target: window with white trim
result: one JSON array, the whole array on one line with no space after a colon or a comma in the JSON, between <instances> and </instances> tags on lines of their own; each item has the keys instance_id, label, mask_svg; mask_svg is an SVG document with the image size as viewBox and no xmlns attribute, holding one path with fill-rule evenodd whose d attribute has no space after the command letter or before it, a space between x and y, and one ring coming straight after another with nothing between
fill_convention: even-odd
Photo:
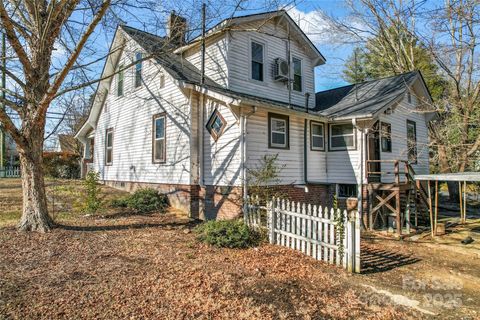
<instances>
[{"instance_id":1,"label":"window with white trim","mask_svg":"<svg viewBox=\"0 0 480 320\"><path fill-rule=\"evenodd\" d=\"M330 124L329 129L330 127L329 134L329 145L331 150L342 150L355 149L356 145L355 144L355 133L353 125L350 123L343 124Z\"/></svg>"},{"instance_id":2,"label":"window with white trim","mask_svg":"<svg viewBox=\"0 0 480 320\"><path fill-rule=\"evenodd\" d=\"M382 152L392 152L392 148L391 129L391 124L385 122L381 122L380 128L381 132L380 131L381 141L381 148Z\"/></svg>"},{"instance_id":3,"label":"window with white trim","mask_svg":"<svg viewBox=\"0 0 480 320\"><path fill-rule=\"evenodd\" d=\"M264 45L253 41L251 43L251 77L253 80L262 81L264 80Z\"/></svg>"},{"instance_id":4,"label":"window with white trim","mask_svg":"<svg viewBox=\"0 0 480 320\"><path fill-rule=\"evenodd\" d=\"M324 124L322 123L311 121L310 124L310 133L311 149L317 151L323 151L324 149Z\"/></svg>"},{"instance_id":5,"label":"window with white trim","mask_svg":"<svg viewBox=\"0 0 480 320\"><path fill-rule=\"evenodd\" d=\"M166 161L166 117L165 113L164 113L153 116L153 132L152 155L154 163L160 163Z\"/></svg>"},{"instance_id":6,"label":"window with white trim","mask_svg":"<svg viewBox=\"0 0 480 320\"><path fill-rule=\"evenodd\" d=\"M119 97L123 96L124 92L124 74L123 65L119 65L119 70L117 74L117 97Z\"/></svg>"},{"instance_id":7,"label":"window with white trim","mask_svg":"<svg viewBox=\"0 0 480 320\"><path fill-rule=\"evenodd\" d=\"M269 134L269 148L289 149L289 117L285 115L276 114L272 113L268 113L268 118L269 124L268 122Z\"/></svg>"},{"instance_id":8,"label":"window with white trim","mask_svg":"<svg viewBox=\"0 0 480 320\"><path fill-rule=\"evenodd\" d=\"M143 57L141 52L137 52L135 56L135 62L136 60L135 69L135 88L142 86L142 62L142 57Z\"/></svg>"},{"instance_id":9,"label":"window with white trim","mask_svg":"<svg viewBox=\"0 0 480 320\"><path fill-rule=\"evenodd\" d=\"M293 70L293 90L296 91L301 92L303 91L302 84L302 61L299 59L294 57L292 58Z\"/></svg>"},{"instance_id":10,"label":"window with white trim","mask_svg":"<svg viewBox=\"0 0 480 320\"><path fill-rule=\"evenodd\" d=\"M112 165L113 161L113 128L110 128L106 130L105 152L105 164L108 165Z\"/></svg>"},{"instance_id":11,"label":"window with white trim","mask_svg":"<svg viewBox=\"0 0 480 320\"><path fill-rule=\"evenodd\" d=\"M417 163L417 147L416 126L416 122L409 120L407 120L407 143L408 161L412 163Z\"/></svg>"}]
</instances>

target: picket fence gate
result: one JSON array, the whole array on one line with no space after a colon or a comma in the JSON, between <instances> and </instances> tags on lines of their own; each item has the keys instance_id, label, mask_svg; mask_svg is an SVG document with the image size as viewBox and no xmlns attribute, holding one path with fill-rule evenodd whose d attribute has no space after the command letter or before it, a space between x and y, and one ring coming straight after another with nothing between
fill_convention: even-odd
<instances>
[{"instance_id":1,"label":"picket fence gate","mask_svg":"<svg viewBox=\"0 0 480 320\"><path fill-rule=\"evenodd\" d=\"M20 167L16 166L17 167L6 167L2 169L0 169L0 178L15 178L20 177Z\"/></svg>"},{"instance_id":2,"label":"picket fence gate","mask_svg":"<svg viewBox=\"0 0 480 320\"><path fill-rule=\"evenodd\" d=\"M341 265L350 272L360 273L360 219L357 211L351 211L336 209L281 199L274 199L264 206L260 204L258 197L248 197L244 210L244 219L246 224L253 228L267 229L270 243L290 248L299 251L316 259L333 264Z\"/></svg>"}]
</instances>

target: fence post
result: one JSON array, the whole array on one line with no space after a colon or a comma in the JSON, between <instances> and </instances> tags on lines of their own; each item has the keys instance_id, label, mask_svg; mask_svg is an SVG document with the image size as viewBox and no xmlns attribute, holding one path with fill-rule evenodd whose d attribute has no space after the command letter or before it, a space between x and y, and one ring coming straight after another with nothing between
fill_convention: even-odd
<instances>
[{"instance_id":1,"label":"fence post","mask_svg":"<svg viewBox=\"0 0 480 320\"><path fill-rule=\"evenodd\" d=\"M355 246L354 251L355 252L353 260L355 261L354 266L355 266L354 271L356 273L360 273L361 271L361 245L360 241L361 241L360 237L361 227L360 220L360 216L358 211L354 211L354 219L353 223L354 227L354 242Z\"/></svg>"},{"instance_id":2,"label":"fence post","mask_svg":"<svg viewBox=\"0 0 480 320\"><path fill-rule=\"evenodd\" d=\"M270 229L269 236L269 242L272 244L276 243L275 242L275 236L276 218L275 207L276 199L272 198L269 202L267 206L267 215L269 218L269 225Z\"/></svg>"},{"instance_id":3,"label":"fence post","mask_svg":"<svg viewBox=\"0 0 480 320\"><path fill-rule=\"evenodd\" d=\"M345 235L347 239L347 247L345 251L346 255L345 259L347 259L347 268L348 272L353 272L354 266L354 259L353 261L354 253L354 241L353 236L354 236L353 232L356 230L352 229L352 215L354 215L354 211L350 211L347 215L346 224L346 231Z\"/></svg>"},{"instance_id":4,"label":"fence post","mask_svg":"<svg viewBox=\"0 0 480 320\"><path fill-rule=\"evenodd\" d=\"M244 224L245 222L248 226L248 213L250 201L250 197L247 195L245 198L245 203L243 204L244 212L243 216L244 220Z\"/></svg>"}]
</instances>

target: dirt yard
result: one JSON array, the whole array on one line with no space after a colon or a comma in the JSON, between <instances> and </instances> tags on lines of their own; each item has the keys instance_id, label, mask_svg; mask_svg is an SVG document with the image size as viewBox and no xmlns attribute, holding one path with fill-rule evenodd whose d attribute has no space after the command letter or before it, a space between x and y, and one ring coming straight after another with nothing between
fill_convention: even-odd
<instances>
[{"instance_id":1,"label":"dirt yard","mask_svg":"<svg viewBox=\"0 0 480 320\"><path fill-rule=\"evenodd\" d=\"M473 319L478 318L480 265L479 257L437 248L428 243L413 244L381 240L364 241L364 275L350 275L341 270L287 249L265 244L259 247L245 250L218 249L197 242L191 229L196 225L179 212L141 216L129 216L106 210L98 216L83 216L72 203L73 198L80 199L81 186L76 182L56 189L65 203L57 199L59 228L45 234L16 232L14 223L19 214L21 196L17 181L0 181L0 271L0 319L270 319L407 319L430 318ZM461 293L462 305L449 308L435 304L431 307L425 306L425 296L431 293L428 287L433 276L444 278L447 274L461 281L461 287L440 291L445 302L445 293ZM118 196L120 192L104 188L106 198ZM413 290L424 282L426 289Z\"/></svg>"}]
</instances>

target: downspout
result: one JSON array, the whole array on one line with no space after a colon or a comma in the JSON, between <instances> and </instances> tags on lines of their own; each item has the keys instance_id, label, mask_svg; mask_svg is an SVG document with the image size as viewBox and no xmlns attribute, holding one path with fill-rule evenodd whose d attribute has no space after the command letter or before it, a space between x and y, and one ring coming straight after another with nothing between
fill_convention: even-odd
<instances>
[{"instance_id":1,"label":"downspout","mask_svg":"<svg viewBox=\"0 0 480 320\"><path fill-rule=\"evenodd\" d=\"M361 128L357 125L356 118L352 118L352 124L355 129L360 131L361 133L360 155L360 182L358 188L358 201L357 208L360 217L363 217L363 193L364 171L364 140L365 136L363 128Z\"/></svg>"},{"instance_id":2,"label":"downspout","mask_svg":"<svg viewBox=\"0 0 480 320\"><path fill-rule=\"evenodd\" d=\"M247 142L246 138L247 130L247 120L250 116L256 112L257 109L254 105L253 108L249 113L245 114L241 111L240 123L241 127L241 163L243 191L243 211L245 214L246 210L248 193L247 176L246 170L247 170L246 164L247 152Z\"/></svg>"},{"instance_id":3,"label":"downspout","mask_svg":"<svg viewBox=\"0 0 480 320\"><path fill-rule=\"evenodd\" d=\"M204 93L200 92L198 100L198 120L199 118L198 127L198 134L199 138L198 147L199 151L198 152L198 164L199 162L198 171L198 178L199 176L198 182L201 188L205 186L204 179L204 159L203 150L204 138L203 134L204 116Z\"/></svg>"},{"instance_id":4,"label":"downspout","mask_svg":"<svg viewBox=\"0 0 480 320\"><path fill-rule=\"evenodd\" d=\"M308 192L308 188L307 185L309 184L308 177L308 163L307 159L308 155L307 145L308 143L307 139L308 129L308 120L306 117L304 120L304 149L303 160L304 164L303 166L304 172L304 176L305 192ZM306 93L305 94L305 108L307 114L308 112L308 107L310 94L308 92Z\"/></svg>"}]
</instances>

